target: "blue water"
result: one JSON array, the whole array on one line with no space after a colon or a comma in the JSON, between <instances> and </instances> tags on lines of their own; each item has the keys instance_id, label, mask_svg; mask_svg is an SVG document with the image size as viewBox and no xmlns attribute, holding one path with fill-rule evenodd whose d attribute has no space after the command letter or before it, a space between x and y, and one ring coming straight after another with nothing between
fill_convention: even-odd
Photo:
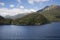
<instances>
[{"instance_id":1,"label":"blue water","mask_svg":"<svg viewBox=\"0 0 60 40\"><path fill-rule=\"evenodd\" d=\"M60 22L54 22L49 24L38 26L22 26L10 25L1 25L0 28L0 40L60 40Z\"/></svg>"}]
</instances>

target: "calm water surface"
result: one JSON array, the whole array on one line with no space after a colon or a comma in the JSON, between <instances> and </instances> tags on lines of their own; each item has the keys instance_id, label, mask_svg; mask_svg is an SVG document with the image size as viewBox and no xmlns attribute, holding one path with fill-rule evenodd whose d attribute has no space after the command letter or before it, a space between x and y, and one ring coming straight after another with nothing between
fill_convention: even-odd
<instances>
[{"instance_id":1,"label":"calm water surface","mask_svg":"<svg viewBox=\"0 0 60 40\"><path fill-rule=\"evenodd\" d=\"M55 23L45 24L47 25L35 26L22 26L10 25L4 25L0 26L0 40L60 40L60 22L53 22Z\"/></svg>"}]
</instances>

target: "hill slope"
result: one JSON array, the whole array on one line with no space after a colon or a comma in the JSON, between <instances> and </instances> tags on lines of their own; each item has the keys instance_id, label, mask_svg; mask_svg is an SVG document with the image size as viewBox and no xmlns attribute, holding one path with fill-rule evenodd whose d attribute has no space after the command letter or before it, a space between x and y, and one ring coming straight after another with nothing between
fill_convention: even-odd
<instances>
[{"instance_id":1,"label":"hill slope","mask_svg":"<svg viewBox=\"0 0 60 40\"><path fill-rule=\"evenodd\" d=\"M38 25L45 24L49 22L43 15L35 13L30 13L32 14L29 14L19 19L16 19L13 23L13 24L20 25Z\"/></svg>"},{"instance_id":2,"label":"hill slope","mask_svg":"<svg viewBox=\"0 0 60 40\"><path fill-rule=\"evenodd\" d=\"M56 5L51 5L49 6L45 8L43 8L45 9L39 12L40 11L36 11L38 12L46 17L48 20L53 21L60 21L60 6Z\"/></svg>"},{"instance_id":3,"label":"hill slope","mask_svg":"<svg viewBox=\"0 0 60 40\"><path fill-rule=\"evenodd\" d=\"M9 19L5 19L4 17L0 16L0 25L6 25L11 24L11 20Z\"/></svg>"}]
</instances>

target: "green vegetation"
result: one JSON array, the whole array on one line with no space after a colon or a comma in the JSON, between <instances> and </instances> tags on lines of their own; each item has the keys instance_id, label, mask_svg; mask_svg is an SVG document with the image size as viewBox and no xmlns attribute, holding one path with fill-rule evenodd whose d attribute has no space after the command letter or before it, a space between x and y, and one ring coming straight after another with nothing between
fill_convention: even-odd
<instances>
[{"instance_id":1,"label":"green vegetation","mask_svg":"<svg viewBox=\"0 0 60 40\"><path fill-rule=\"evenodd\" d=\"M60 6L56 5L53 5L49 6L43 9L43 11L39 13L46 17L49 21L54 22L58 22L56 21L60 22Z\"/></svg>"},{"instance_id":2,"label":"green vegetation","mask_svg":"<svg viewBox=\"0 0 60 40\"><path fill-rule=\"evenodd\" d=\"M11 24L11 20L7 19L1 19L0 21L0 25L10 25Z\"/></svg>"},{"instance_id":3,"label":"green vegetation","mask_svg":"<svg viewBox=\"0 0 60 40\"><path fill-rule=\"evenodd\" d=\"M49 22L43 15L35 13L31 13L31 14L25 16L21 18L17 19L12 23L14 24L15 23L17 25L40 25L45 24Z\"/></svg>"},{"instance_id":4,"label":"green vegetation","mask_svg":"<svg viewBox=\"0 0 60 40\"><path fill-rule=\"evenodd\" d=\"M56 9L51 9L53 10L44 11L40 13L45 16L49 21L55 21L53 22L60 21L60 16L59 18L60 14L60 11Z\"/></svg>"}]
</instances>

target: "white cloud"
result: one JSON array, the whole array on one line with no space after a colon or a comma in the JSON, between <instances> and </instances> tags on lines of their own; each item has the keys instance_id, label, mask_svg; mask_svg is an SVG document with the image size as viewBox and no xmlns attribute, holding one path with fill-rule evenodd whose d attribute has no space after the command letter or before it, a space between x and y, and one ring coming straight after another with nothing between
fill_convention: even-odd
<instances>
[{"instance_id":1,"label":"white cloud","mask_svg":"<svg viewBox=\"0 0 60 40\"><path fill-rule=\"evenodd\" d=\"M36 2L37 3L44 2L51 1L49 0L28 0L28 3L33 4Z\"/></svg>"},{"instance_id":2,"label":"white cloud","mask_svg":"<svg viewBox=\"0 0 60 40\"><path fill-rule=\"evenodd\" d=\"M12 4L10 4L10 7L13 8L15 6Z\"/></svg>"},{"instance_id":3,"label":"white cloud","mask_svg":"<svg viewBox=\"0 0 60 40\"><path fill-rule=\"evenodd\" d=\"M24 6L20 6L20 8L24 9Z\"/></svg>"},{"instance_id":4,"label":"white cloud","mask_svg":"<svg viewBox=\"0 0 60 40\"><path fill-rule=\"evenodd\" d=\"M36 12L36 10L32 9L30 9L30 12Z\"/></svg>"},{"instance_id":5,"label":"white cloud","mask_svg":"<svg viewBox=\"0 0 60 40\"><path fill-rule=\"evenodd\" d=\"M0 5L4 6L6 4L1 2L0 1Z\"/></svg>"},{"instance_id":6,"label":"white cloud","mask_svg":"<svg viewBox=\"0 0 60 40\"><path fill-rule=\"evenodd\" d=\"M16 8L10 9L4 8L0 8L0 15L4 16L8 15L12 16L18 14L23 14L33 12L31 11L35 12L37 10L31 9L22 9Z\"/></svg>"},{"instance_id":7,"label":"white cloud","mask_svg":"<svg viewBox=\"0 0 60 40\"><path fill-rule=\"evenodd\" d=\"M34 1L32 0L28 0L29 5L30 4L34 4Z\"/></svg>"}]
</instances>

